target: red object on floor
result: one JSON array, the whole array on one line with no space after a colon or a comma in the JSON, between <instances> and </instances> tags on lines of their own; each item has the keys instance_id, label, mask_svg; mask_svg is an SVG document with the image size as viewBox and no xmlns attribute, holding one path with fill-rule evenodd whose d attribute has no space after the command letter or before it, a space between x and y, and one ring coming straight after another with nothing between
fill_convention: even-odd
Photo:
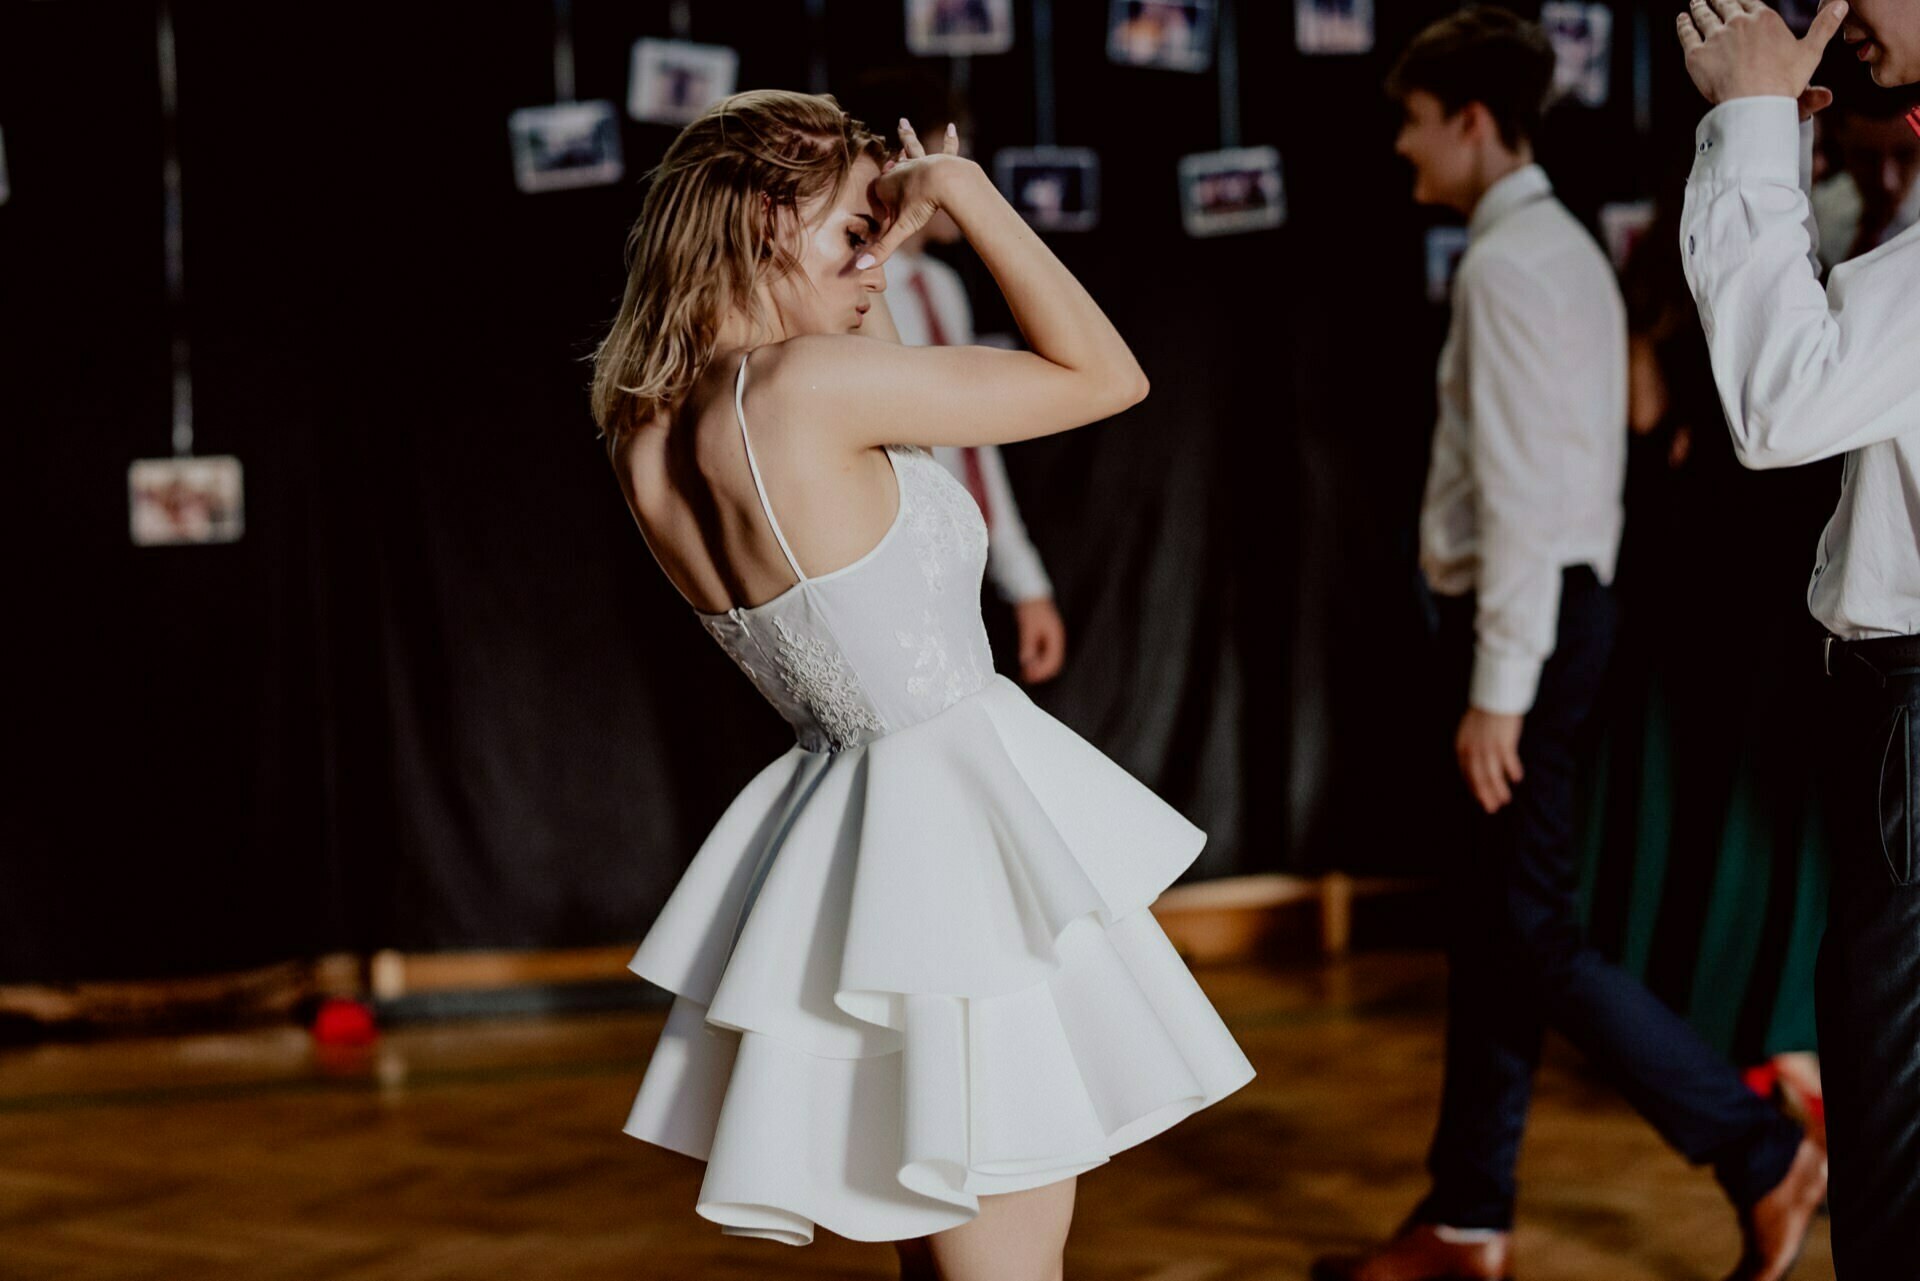
<instances>
[{"instance_id":1,"label":"red object on floor","mask_svg":"<svg viewBox=\"0 0 1920 1281\"><path fill-rule=\"evenodd\" d=\"M1744 1076L1745 1083L1752 1092L1763 1098L1772 1098L1779 1079L1779 1070L1770 1063L1764 1063L1746 1069Z\"/></svg>"},{"instance_id":2,"label":"red object on floor","mask_svg":"<svg viewBox=\"0 0 1920 1281\"><path fill-rule=\"evenodd\" d=\"M324 1045L355 1046L371 1044L378 1034L372 1010L365 1004L347 998L328 998L321 1003L312 1025L312 1033L316 1041Z\"/></svg>"}]
</instances>

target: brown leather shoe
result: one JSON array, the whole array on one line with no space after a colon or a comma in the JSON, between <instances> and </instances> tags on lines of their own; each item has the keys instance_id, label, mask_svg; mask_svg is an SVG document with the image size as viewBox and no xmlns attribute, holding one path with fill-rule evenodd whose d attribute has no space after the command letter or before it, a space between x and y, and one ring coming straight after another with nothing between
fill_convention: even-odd
<instances>
[{"instance_id":1,"label":"brown leather shoe","mask_svg":"<svg viewBox=\"0 0 1920 1281\"><path fill-rule=\"evenodd\" d=\"M1411 1224L1386 1244L1366 1255L1329 1257L1315 1261L1311 1273L1312 1281L1510 1281L1511 1237L1504 1233L1485 1241L1463 1243L1444 1241L1433 1226Z\"/></svg>"},{"instance_id":2,"label":"brown leather shoe","mask_svg":"<svg viewBox=\"0 0 1920 1281\"><path fill-rule=\"evenodd\" d=\"M1758 1202L1740 1213L1744 1250L1739 1264L1727 1281L1780 1281L1789 1275L1800 1256L1812 1221L1826 1195L1828 1172L1825 1152L1811 1138L1802 1140L1789 1171L1778 1186Z\"/></svg>"}]
</instances>

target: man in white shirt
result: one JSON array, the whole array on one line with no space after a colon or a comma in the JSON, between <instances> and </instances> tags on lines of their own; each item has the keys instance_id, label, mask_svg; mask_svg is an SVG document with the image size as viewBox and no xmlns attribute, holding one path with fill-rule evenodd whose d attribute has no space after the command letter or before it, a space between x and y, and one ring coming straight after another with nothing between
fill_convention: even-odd
<instances>
[{"instance_id":1,"label":"man in white shirt","mask_svg":"<svg viewBox=\"0 0 1920 1281\"><path fill-rule=\"evenodd\" d=\"M933 453L970 491L981 508L989 529L987 578L999 596L1013 608L1017 628L1019 669L1024 683L1038 684L1056 677L1064 662L1066 634L1044 564L1023 523L998 446L938 447ZM960 239L959 230L943 212L885 262L888 308L901 341L909 345L962 345L976 342L971 309L959 272L925 252L928 242L951 243Z\"/></svg>"},{"instance_id":2,"label":"man in white shirt","mask_svg":"<svg viewBox=\"0 0 1920 1281\"><path fill-rule=\"evenodd\" d=\"M1832 727L1822 747L1833 862L1829 917L1817 975L1817 1016L1833 1174L1831 1204L1835 1272L1847 1281L1906 1281L1920 1276L1920 636L1920 226L1835 269L1822 289L1809 232L1810 119L1832 96L1809 83L1826 45L1839 30L1881 87L1920 83L1920 4L1912 0L1861 0L1823 5L1803 42L1758 0L1695 0L1678 22L1689 73L1713 107L1699 123L1679 247L1709 342L1714 371L1738 457L1750 467L1790 466L1844 454L1839 504L1816 549L1808 605L1825 629Z\"/></svg>"},{"instance_id":3,"label":"man in white shirt","mask_svg":"<svg viewBox=\"0 0 1920 1281\"><path fill-rule=\"evenodd\" d=\"M1416 200L1466 214L1470 241L1454 280L1452 325L1439 367L1439 414L1421 523L1421 562L1439 614L1438 641L1456 684L1454 757L1475 807L1468 864L1454 877L1445 1081L1440 1116L1428 1159L1432 1190L1395 1237L1366 1257L1320 1261L1320 1281L1497 1281L1510 1276L1516 1161L1545 1030L1555 1028L1591 1057L1670 1143L1693 1163L1710 1164L1739 1213L1747 1244L1737 1281L1778 1281L1796 1257L1825 1182L1819 1152L1670 1009L1584 942L1578 905L1574 817L1577 740L1599 691L1613 640L1612 576L1621 533L1627 425L1626 322L1607 256L1556 197L1531 152L1554 67L1554 51L1539 26L1492 6L1469 6L1423 31L1402 56L1387 84L1406 112L1396 149L1414 165Z\"/></svg>"}]
</instances>

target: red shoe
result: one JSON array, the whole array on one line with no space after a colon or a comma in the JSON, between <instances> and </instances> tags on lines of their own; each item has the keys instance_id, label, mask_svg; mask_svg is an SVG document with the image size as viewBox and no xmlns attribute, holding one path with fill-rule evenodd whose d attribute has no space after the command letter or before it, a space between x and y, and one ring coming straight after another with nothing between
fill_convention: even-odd
<instances>
[{"instance_id":1,"label":"red shoe","mask_svg":"<svg viewBox=\"0 0 1920 1281\"><path fill-rule=\"evenodd\" d=\"M1336 1256L1316 1260L1310 1273L1312 1281L1511 1281L1511 1236L1505 1233L1465 1242L1445 1239L1440 1228L1429 1225L1411 1225L1372 1253L1356 1256Z\"/></svg>"}]
</instances>

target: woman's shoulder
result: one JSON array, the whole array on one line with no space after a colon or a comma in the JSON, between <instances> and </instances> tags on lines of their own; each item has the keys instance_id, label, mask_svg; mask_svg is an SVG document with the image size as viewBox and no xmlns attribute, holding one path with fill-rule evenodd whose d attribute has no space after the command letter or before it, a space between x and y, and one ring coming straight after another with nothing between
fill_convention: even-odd
<instances>
[{"instance_id":1,"label":"woman's shoulder","mask_svg":"<svg viewBox=\"0 0 1920 1281\"><path fill-rule=\"evenodd\" d=\"M815 410L843 414L859 408L878 380L886 378L895 359L904 349L898 344L858 335L820 334L799 336L755 349L749 356L745 378L747 405L764 405L779 410Z\"/></svg>"}]
</instances>

